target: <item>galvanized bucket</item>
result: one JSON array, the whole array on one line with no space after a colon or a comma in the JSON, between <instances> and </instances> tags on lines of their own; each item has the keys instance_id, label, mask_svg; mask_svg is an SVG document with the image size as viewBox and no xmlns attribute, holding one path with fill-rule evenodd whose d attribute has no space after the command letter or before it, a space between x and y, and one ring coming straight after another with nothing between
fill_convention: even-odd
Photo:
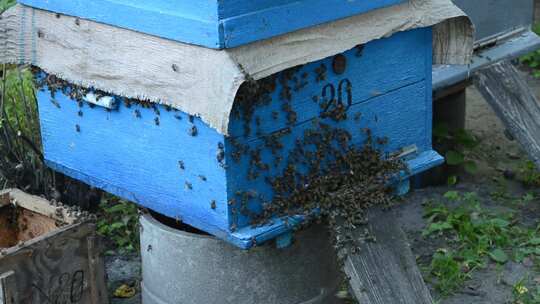
<instances>
[{"instance_id":1,"label":"galvanized bucket","mask_svg":"<svg viewBox=\"0 0 540 304\"><path fill-rule=\"evenodd\" d=\"M338 267L328 232L324 226L315 226L295 235L297 241L290 247L281 250L270 244L244 251L214 237L173 228L159 221L151 213L145 213L140 217L141 229L141 245L143 273L142 292L143 304L314 304L328 304L341 303L335 296L343 277Z\"/></svg>"}]
</instances>

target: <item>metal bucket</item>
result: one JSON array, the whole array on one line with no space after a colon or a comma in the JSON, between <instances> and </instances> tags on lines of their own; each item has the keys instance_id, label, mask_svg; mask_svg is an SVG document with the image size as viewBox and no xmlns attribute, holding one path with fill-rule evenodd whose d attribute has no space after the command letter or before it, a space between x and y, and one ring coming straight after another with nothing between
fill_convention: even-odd
<instances>
[{"instance_id":1,"label":"metal bucket","mask_svg":"<svg viewBox=\"0 0 540 304\"><path fill-rule=\"evenodd\" d=\"M334 297L342 281L342 275L338 267L328 232L324 226L316 226L297 233L295 243L288 248L278 249L272 244L257 247L249 251L241 250L213 237L172 228L159 221L149 213L144 213L141 218L142 291L143 304L316 304L329 304L342 303Z\"/></svg>"}]
</instances>

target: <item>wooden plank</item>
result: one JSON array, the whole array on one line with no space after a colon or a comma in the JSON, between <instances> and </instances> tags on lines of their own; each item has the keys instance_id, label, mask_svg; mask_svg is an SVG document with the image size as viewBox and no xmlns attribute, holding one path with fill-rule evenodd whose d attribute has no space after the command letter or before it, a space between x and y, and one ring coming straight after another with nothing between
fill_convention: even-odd
<instances>
[{"instance_id":1,"label":"wooden plank","mask_svg":"<svg viewBox=\"0 0 540 304\"><path fill-rule=\"evenodd\" d=\"M398 224L392 211L371 210L369 217L368 230L371 236L375 238L375 242L364 242L359 253L347 256L343 269L350 279L351 288L358 301L363 304L433 304L434 302L418 268L416 261L412 253L405 234ZM354 234L360 239L364 236L364 227L360 227Z\"/></svg>"},{"instance_id":2,"label":"wooden plank","mask_svg":"<svg viewBox=\"0 0 540 304\"><path fill-rule=\"evenodd\" d=\"M71 224L75 222L77 218L70 212L67 207L59 206L54 206L47 200L41 197L28 194L18 189L6 189L0 191L0 206L4 206L8 204L13 204L21 207L25 209L61 222L67 224Z\"/></svg>"},{"instance_id":3,"label":"wooden plank","mask_svg":"<svg viewBox=\"0 0 540 304\"><path fill-rule=\"evenodd\" d=\"M268 8L257 8L247 13L243 8L248 2L261 3L269 3L271 0L261 0L257 1L247 0L225 0L221 5L226 14L231 16L219 21L224 31L222 44L224 48L233 48L256 41L270 38L297 30L368 12L369 11L405 2L404 0L351 1L347 0L288 0L289 4L281 5L277 3Z\"/></svg>"},{"instance_id":4,"label":"wooden plank","mask_svg":"<svg viewBox=\"0 0 540 304\"><path fill-rule=\"evenodd\" d=\"M102 279L106 277L104 259L102 258L101 249L103 248L103 244L100 243L99 238L94 230L93 234L87 237L88 250L89 272L89 279L91 303L105 303L108 297L107 287L106 283L104 279Z\"/></svg>"},{"instance_id":5,"label":"wooden plank","mask_svg":"<svg viewBox=\"0 0 540 304\"><path fill-rule=\"evenodd\" d=\"M16 287L14 277L14 272L10 270L4 273L0 274L0 304L17 304L15 301L15 294Z\"/></svg>"},{"instance_id":6,"label":"wooden plank","mask_svg":"<svg viewBox=\"0 0 540 304\"><path fill-rule=\"evenodd\" d=\"M538 168L540 168L540 103L510 61L502 61L482 69L477 72L475 79L476 86L504 124L512 136L518 141L529 156L535 163Z\"/></svg>"},{"instance_id":7,"label":"wooden plank","mask_svg":"<svg viewBox=\"0 0 540 304\"><path fill-rule=\"evenodd\" d=\"M9 278L16 282L16 287L11 287L9 291L14 299L13 304L41 303L46 304L60 303L107 304L109 300L104 292L96 299L90 291L92 285L104 286L104 277L92 277L88 254L87 237L95 233L95 226L87 222L60 228L55 232L5 250L0 257L0 273L13 273ZM101 283L89 283L90 278L97 280ZM101 248L92 248L99 252L91 254L99 254Z\"/></svg>"},{"instance_id":8,"label":"wooden plank","mask_svg":"<svg viewBox=\"0 0 540 304\"><path fill-rule=\"evenodd\" d=\"M180 0L172 1L160 0L154 1L132 0L22 0L21 3L38 8L108 24L182 42L199 45L215 49L230 48L294 31L300 29L363 13L372 10L404 2L406 0L383 0L361 1L339 0L229 0L225 1L211 0Z\"/></svg>"}]
</instances>

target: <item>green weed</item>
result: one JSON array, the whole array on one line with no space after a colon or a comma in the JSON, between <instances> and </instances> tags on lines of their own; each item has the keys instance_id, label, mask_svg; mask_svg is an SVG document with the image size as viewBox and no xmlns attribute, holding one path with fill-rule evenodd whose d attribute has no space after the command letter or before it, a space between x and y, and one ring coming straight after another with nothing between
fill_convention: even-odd
<instances>
[{"instance_id":1,"label":"green weed","mask_svg":"<svg viewBox=\"0 0 540 304\"><path fill-rule=\"evenodd\" d=\"M533 69L533 76L537 78L540 78L540 50L536 50L528 54L521 57L520 56L520 61L521 63L526 65ZM540 35L540 23L537 24L533 26L533 30L535 33Z\"/></svg>"},{"instance_id":2,"label":"green weed","mask_svg":"<svg viewBox=\"0 0 540 304\"><path fill-rule=\"evenodd\" d=\"M1 13L10 7L16 4L16 0L0 0L0 13Z\"/></svg>"},{"instance_id":3,"label":"green weed","mask_svg":"<svg viewBox=\"0 0 540 304\"><path fill-rule=\"evenodd\" d=\"M470 157L473 150L477 147L478 143L477 139L467 131L462 129L454 131L450 130L446 124L440 123L433 128L433 133L434 139L437 145L447 152L445 152L446 165L453 167L462 167L470 174L474 174L478 171L477 163ZM457 183L457 176L450 176L447 183L450 185Z\"/></svg>"},{"instance_id":4,"label":"green weed","mask_svg":"<svg viewBox=\"0 0 540 304\"><path fill-rule=\"evenodd\" d=\"M111 196L103 199L100 205L100 214L97 226L98 233L103 236L112 241L114 245L121 253L130 252L135 252L139 246L138 219L138 210L135 204Z\"/></svg>"},{"instance_id":5,"label":"green weed","mask_svg":"<svg viewBox=\"0 0 540 304\"><path fill-rule=\"evenodd\" d=\"M528 280L527 278L524 278L514 285L512 291L513 295L513 299L512 304L540 304L540 287L538 284L532 289L528 288L526 284Z\"/></svg>"},{"instance_id":6,"label":"green weed","mask_svg":"<svg viewBox=\"0 0 540 304\"><path fill-rule=\"evenodd\" d=\"M41 148L40 128L38 116L37 103L34 93L35 89L32 72L29 68L4 65L0 65L0 187L16 187L31 193L42 194L47 194L54 184L54 173L44 165Z\"/></svg>"},{"instance_id":7,"label":"green weed","mask_svg":"<svg viewBox=\"0 0 540 304\"><path fill-rule=\"evenodd\" d=\"M530 161L525 161L524 163L520 164L518 175L518 179L526 186L531 187L539 187L540 185L540 172L537 168L534 162Z\"/></svg>"},{"instance_id":8,"label":"green weed","mask_svg":"<svg viewBox=\"0 0 540 304\"><path fill-rule=\"evenodd\" d=\"M425 214L428 224L423 233L423 237L444 237L449 240L450 249L439 250L433 256L428 271L431 277L435 279L435 288L444 296L450 295L461 288L474 270L484 268L491 262L499 264L503 264L511 259L519 263L527 256L540 255L540 229L529 229L518 226L513 214L497 214L487 211L481 207L478 196L474 193L460 193L456 191L449 191L443 196L447 202L453 202L458 205L452 208L439 202L428 202L425 208Z\"/></svg>"}]
</instances>

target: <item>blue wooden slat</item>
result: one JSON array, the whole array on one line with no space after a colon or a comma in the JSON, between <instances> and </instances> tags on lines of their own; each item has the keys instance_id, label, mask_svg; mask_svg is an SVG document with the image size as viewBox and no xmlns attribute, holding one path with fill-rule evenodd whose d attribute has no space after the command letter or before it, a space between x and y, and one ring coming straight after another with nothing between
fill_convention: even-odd
<instances>
[{"instance_id":1,"label":"blue wooden slat","mask_svg":"<svg viewBox=\"0 0 540 304\"><path fill-rule=\"evenodd\" d=\"M284 4L279 6L265 7L263 9L246 12L242 15L235 15L235 11L237 7L241 8L246 1L240 0L224 0L224 6L228 8L226 16L222 21L224 35L223 40L226 48L231 48L259 40L265 39L286 33L336 20L364 13L376 9L397 4L405 1L402 0L380 0L374 1L352 0L291 0L289 4ZM258 3L268 3L269 0L264 1L254 1Z\"/></svg>"},{"instance_id":2,"label":"blue wooden slat","mask_svg":"<svg viewBox=\"0 0 540 304\"><path fill-rule=\"evenodd\" d=\"M404 2L405 0L277 0L157 0L151 1L133 0L19 0L20 3L38 8L104 23L182 42L200 45L211 48L230 48L320 24L362 13L375 9Z\"/></svg>"},{"instance_id":3,"label":"blue wooden slat","mask_svg":"<svg viewBox=\"0 0 540 304\"><path fill-rule=\"evenodd\" d=\"M124 0L115 1L109 0L18 0L23 4L42 9L116 26L187 43L200 45L212 48L223 48L220 39L220 31L217 18L217 2L213 0L191 2L194 0L178 1L172 1L162 0L158 1Z\"/></svg>"}]
</instances>

